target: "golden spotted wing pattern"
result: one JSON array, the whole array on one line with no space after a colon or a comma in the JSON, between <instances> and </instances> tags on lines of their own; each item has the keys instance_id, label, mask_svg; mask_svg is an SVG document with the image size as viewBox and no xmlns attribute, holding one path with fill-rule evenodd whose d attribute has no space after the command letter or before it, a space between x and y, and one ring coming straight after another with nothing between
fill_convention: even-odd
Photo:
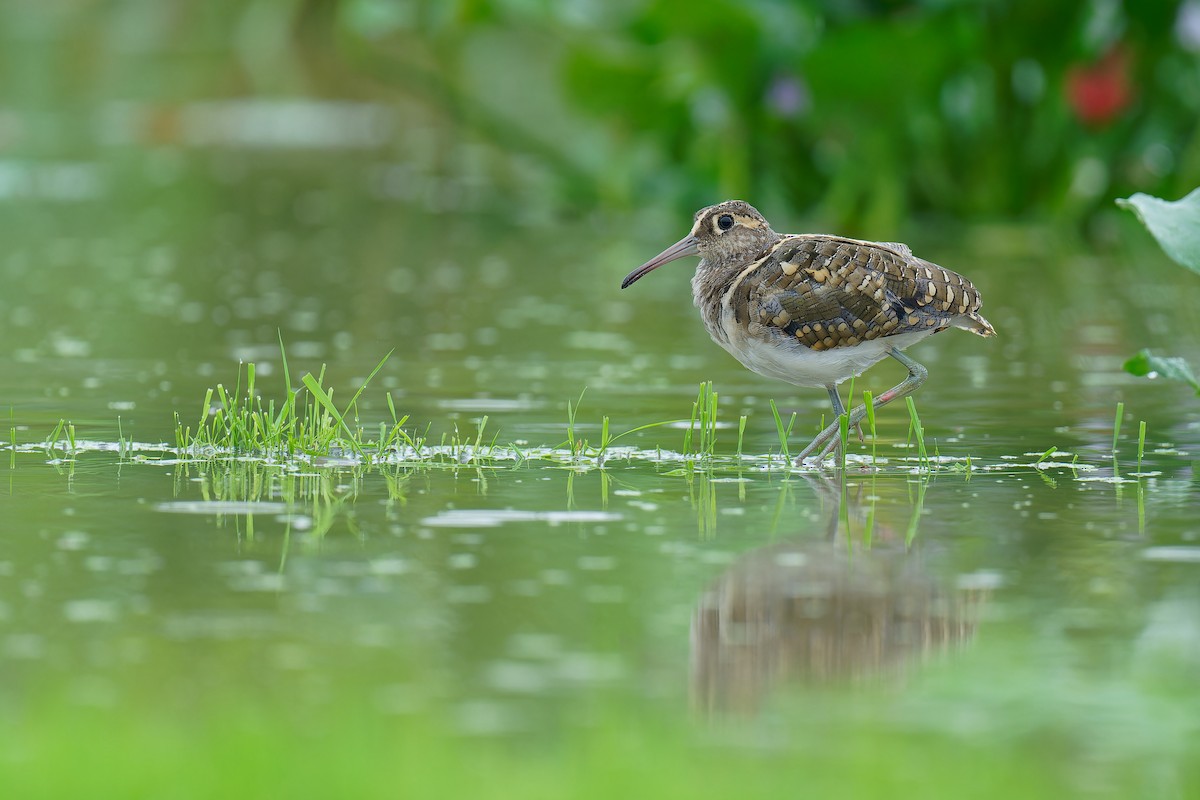
<instances>
[{"instance_id":1,"label":"golden spotted wing pattern","mask_svg":"<svg viewBox=\"0 0 1200 800\"><path fill-rule=\"evenodd\" d=\"M980 295L970 282L958 274L915 257L904 245L864 242L827 236L802 235L784 238L754 267L744 272L731 288L730 304L739 323L774 328L814 350L854 346L860 342L912 331L938 331L957 323L982 335L991 335L990 325L975 313L981 305Z\"/></svg>"}]
</instances>

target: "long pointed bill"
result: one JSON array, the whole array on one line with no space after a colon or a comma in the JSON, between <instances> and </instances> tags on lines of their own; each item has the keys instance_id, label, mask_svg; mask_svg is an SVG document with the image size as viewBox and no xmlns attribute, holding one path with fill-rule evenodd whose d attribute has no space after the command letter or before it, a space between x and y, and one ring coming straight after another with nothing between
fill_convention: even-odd
<instances>
[{"instance_id":1,"label":"long pointed bill","mask_svg":"<svg viewBox=\"0 0 1200 800\"><path fill-rule=\"evenodd\" d=\"M699 244L695 236L689 235L650 260L633 271L622 281L621 288L626 288L650 272L671 261L681 258L699 254Z\"/></svg>"}]
</instances>

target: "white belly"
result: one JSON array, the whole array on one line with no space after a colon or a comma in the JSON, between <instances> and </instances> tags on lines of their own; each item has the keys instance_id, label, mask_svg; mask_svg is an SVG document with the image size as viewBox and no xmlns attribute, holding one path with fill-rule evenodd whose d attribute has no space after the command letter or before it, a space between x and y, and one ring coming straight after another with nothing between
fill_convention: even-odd
<instances>
[{"instance_id":1,"label":"white belly","mask_svg":"<svg viewBox=\"0 0 1200 800\"><path fill-rule=\"evenodd\" d=\"M804 387L820 387L839 383L864 371L888 356L889 349L902 350L930 335L933 331L922 331L900 334L863 342L855 346L816 351L798 343L780 337L772 341L766 341L741 331L730 334L728 343L717 341L747 368L761 375Z\"/></svg>"}]
</instances>

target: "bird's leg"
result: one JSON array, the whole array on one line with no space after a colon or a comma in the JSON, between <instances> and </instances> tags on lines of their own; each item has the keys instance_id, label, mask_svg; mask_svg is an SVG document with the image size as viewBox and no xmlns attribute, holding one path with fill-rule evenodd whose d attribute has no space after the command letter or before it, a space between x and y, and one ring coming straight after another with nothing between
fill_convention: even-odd
<instances>
[{"instance_id":1,"label":"bird's leg","mask_svg":"<svg viewBox=\"0 0 1200 800\"><path fill-rule=\"evenodd\" d=\"M835 384L829 384L826 387L830 397L834 413L834 420L837 421L846 413L845 407L842 403L839 392ZM856 427L860 443L864 442L864 436L860 422Z\"/></svg>"},{"instance_id":2,"label":"bird's leg","mask_svg":"<svg viewBox=\"0 0 1200 800\"><path fill-rule=\"evenodd\" d=\"M899 398L912 394L923 384L928 375L927 369L898 350L891 349L888 354L908 368L908 377L898 385L874 398L872 405L876 410ZM795 466L801 466L817 452L817 461L822 460L839 445L839 421L835 420L815 437L812 441L795 459ZM849 426L858 426L866 416L866 406L858 406L849 413ZM840 406L840 397L837 402Z\"/></svg>"}]
</instances>

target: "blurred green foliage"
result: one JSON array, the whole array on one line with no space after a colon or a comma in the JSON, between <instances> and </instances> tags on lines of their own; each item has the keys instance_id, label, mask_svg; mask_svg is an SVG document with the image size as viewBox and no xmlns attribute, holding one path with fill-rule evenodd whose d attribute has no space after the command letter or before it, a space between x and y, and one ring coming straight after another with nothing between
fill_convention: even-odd
<instances>
[{"instance_id":1,"label":"blurred green foliage","mask_svg":"<svg viewBox=\"0 0 1200 800\"><path fill-rule=\"evenodd\" d=\"M686 211L733 195L883 234L906 218L1081 220L1136 190L1175 198L1200 181L1200 0L1174 2L1002 0L570 0L210 0L119 0L113 3L28 4L0 11L6 46L2 89L7 102L42 111L55 102L111 100L168 103L248 97L348 98L392 104L412 127L436 131L418 157L451 174L466 163L498 187L496 206L542 204L549 214L567 209L667 207ZM73 134L44 115L29 124L37 152Z\"/></svg>"},{"instance_id":2,"label":"blurred green foliage","mask_svg":"<svg viewBox=\"0 0 1200 800\"><path fill-rule=\"evenodd\" d=\"M604 197L634 207L665 198L689 208L730 196L770 198L841 223L863 222L886 228L911 212L959 217L1081 218L1118 195L1140 190L1175 196L1200 178L1200 3L992 1L748 0L538 3L527 0L391 3L380 0L349 0L340 7L342 20L380 45L411 55L414 41L439 62L438 73L452 75L479 42L508 38L523 43L518 50L553 76L571 111L589 117L587 134L559 137L529 97L516 100L481 83L455 98L498 115L537 141L548 131L561 160L579 168L560 173L561 181L591 181ZM484 64L500 87L510 63ZM577 185L566 196L587 196Z\"/></svg>"}]
</instances>

